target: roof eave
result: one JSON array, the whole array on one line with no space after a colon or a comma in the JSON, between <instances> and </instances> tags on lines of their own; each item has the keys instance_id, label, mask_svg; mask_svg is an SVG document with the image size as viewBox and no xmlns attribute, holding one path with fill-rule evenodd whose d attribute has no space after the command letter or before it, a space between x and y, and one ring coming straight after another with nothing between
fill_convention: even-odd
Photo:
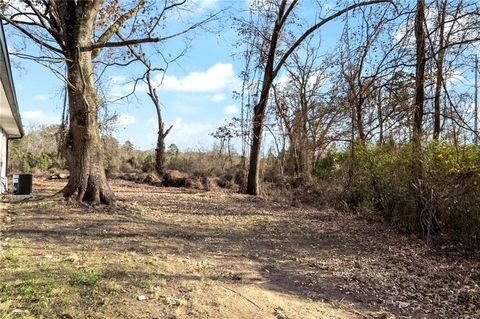
<instances>
[{"instance_id":1,"label":"roof eave","mask_svg":"<svg viewBox=\"0 0 480 319\"><path fill-rule=\"evenodd\" d=\"M0 19L0 40L1 44L0 47L1 51L0 54L4 56L6 72L2 72L0 75L2 77L2 81L6 86L6 93L13 116L18 128L20 135L12 135L8 136L8 139L13 139L20 138L24 136L24 131L21 119L18 105L16 97L16 93L14 85L9 56L7 49L6 43L6 39L2 21Z\"/></svg>"}]
</instances>

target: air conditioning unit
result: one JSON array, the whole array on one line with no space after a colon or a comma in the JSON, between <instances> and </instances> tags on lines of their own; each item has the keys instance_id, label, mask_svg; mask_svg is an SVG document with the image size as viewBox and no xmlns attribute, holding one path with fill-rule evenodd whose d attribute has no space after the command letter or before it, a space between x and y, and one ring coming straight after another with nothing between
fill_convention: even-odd
<instances>
[{"instance_id":1,"label":"air conditioning unit","mask_svg":"<svg viewBox=\"0 0 480 319\"><path fill-rule=\"evenodd\" d=\"M16 174L18 175L13 175L13 194L16 195L30 195L32 191L32 174Z\"/></svg>"}]
</instances>

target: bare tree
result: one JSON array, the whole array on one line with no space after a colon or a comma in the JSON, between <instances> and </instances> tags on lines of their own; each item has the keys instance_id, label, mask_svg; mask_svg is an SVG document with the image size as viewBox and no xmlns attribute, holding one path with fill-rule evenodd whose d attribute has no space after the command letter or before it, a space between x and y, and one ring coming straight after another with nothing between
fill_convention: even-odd
<instances>
[{"instance_id":1,"label":"bare tree","mask_svg":"<svg viewBox=\"0 0 480 319\"><path fill-rule=\"evenodd\" d=\"M165 139L173 127L172 125L166 129L162 116L162 106L157 91L157 87L161 85L161 81L154 81L151 76L157 72L161 72L162 78L166 71L167 67L163 68L157 68L153 67L151 61L145 57L144 52L137 52L130 44L128 48L132 55L145 66L146 70L144 77L141 77L147 86L148 90L148 95L154 106L156 111L158 128L157 135L157 142L155 152L155 169L158 175L161 176L165 173L165 161L166 157L165 152ZM168 66L169 63L174 61L167 61L161 53L157 53L163 57L164 63ZM124 36L119 33L117 33L121 39L126 40Z\"/></svg>"},{"instance_id":2,"label":"bare tree","mask_svg":"<svg viewBox=\"0 0 480 319\"><path fill-rule=\"evenodd\" d=\"M294 0L290 2L286 0L277 0L262 13L273 25L267 24L267 29L259 31L264 35L264 41L259 53L262 58L262 76L260 94L254 109L252 121L252 142L250 152L250 161L247 186L247 193L254 195L259 194L259 178L261 139L265 114L269 99L272 85L275 79L289 57L307 37L319 29L327 23L356 8L364 6L382 3L392 3L392 1L386 0L380 0L366 1L353 4L335 12L315 23L305 31L299 33L300 35L280 51L282 37L289 31L285 29L291 21L289 20L292 16L298 4L298 0ZM258 26L249 26L257 32Z\"/></svg>"},{"instance_id":3,"label":"bare tree","mask_svg":"<svg viewBox=\"0 0 480 319\"><path fill-rule=\"evenodd\" d=\"M280 117L288 142L288 163L286 172L300 178L302 184L311 182L312 178L311 173L315 159L323 150L326 145L325 141L341 110L336 104L324 100L328 91L334 90L326 84L328 64L320 54L321 41L316 37L311 36L299 47L298 51L292 53L291 58L285 66L286 73L285 80L272 86L276 117Z\"/></svg>"},{"instance_id":4,"label":"bare tree","mask_svg":"<svg viewBox=\"0 0 480 319\"><path fill-rule=\"evenodd\" d=\"M413 116L412 145L412 178L415 185L419 186L421 182L423 174L422 153L422 144L421 146L423 132L422 128L423 122L425 95L425 70L426 62L425 39L425 0L417 0L415 24L416 54L415 92L415 99L412 112ZM423 210L422 200L420 198L420 191L417 191L417 212L419 216Z\"/></svg>"},{"instance_id":5,"label":"bare tree","mask_svg":"<svg viewBox=\"0 0 480 319\"><path fill-rule=\"evenodd\" d=\"M435 2L433 7L428 8L428 12L431 17L427 17L426 22L426 38L428 41L430 51L427 55L427 60L432 59L435 77L433 99L433 139L438 140L441 133L442 111L441 107L442 97L442 92L447 89L445 79L449 71L452 73L460 67L453 63L462 56L463 52L468 51L472 45L479 41L480 30L479 23L478 5L470 1L462 1L440 0ZM450 66L450 70L446 67Z\"/></svg>"},{"instance_id":6,"label":"bare tree","mask_svg":"<svg viewBox=\"0 0 480 319\"><path fill-rule=\"evenodd\" d=\"M48 63L64 63L66 67L66 75L64 79L67 84L70 126L64 142L64 148L70 168L70 179L63 191L64 197L95 204L111 204L114 200L114 195L109 186L106 179L97 117L99 101L94 79L94 69L92 61L101 55L103 50L147 43L159 43L185 33L201 25L206 19L178 31L162 36L156 33L158 27L171 14L179 14L178 10L185 6L186 0L168 0L160 1L138 0L128 3L111 0L82 0L74 1L52 0L23 0L21 1L7 1L3 4L0 18L24 36L38 45L43 55L36 57L36 61ZM125 39L118 38L117 33L122 30L127 35ZM57 76L63 76L62 72L57 72Z\"/></svg>"}]
</instances>

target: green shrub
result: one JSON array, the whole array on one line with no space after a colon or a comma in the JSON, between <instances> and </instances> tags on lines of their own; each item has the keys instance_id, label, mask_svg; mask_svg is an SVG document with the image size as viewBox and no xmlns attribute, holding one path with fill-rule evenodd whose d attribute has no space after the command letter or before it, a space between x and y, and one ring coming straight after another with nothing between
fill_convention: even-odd
<instances>
[{"instance_id":1,"label":"green shrub","mask_svg":"<svg viewBox=\"0 0 480 319\"><path fill-rule=\"evenodd\" d=\"M355 149L355 156L352 160L349 150L342 153L329 152L314 166L314 174L320 181L340 185L335 189L338 193L330 195L330 205L342 209L346 208L354 212L365 215L377 214L404 231L420 233L430 237L440 238L444 234L448 238L461 242L471 247L480 247L480 209L478 203L480 196L480 147L451 145L445 142L432 142L424 145L422 157L424 176L420 184L414 185L411 175L412 149L410 144L397 145L393 144L379 146L369 145L365 146L357 145ZM423 211L419 216L416 208L419 200L422 204Z\"/></svg>"},{"instance_id":2,"label":"green shrub","mask_svg":"<svg viewBox=\"0 0 480 319\"><path fill-rule=\"evenodd\" d=\"M42 171L46 171L52 167L54 162L53 158L54 156L53 154L42 152L35 158L36 165L34 166L36 167Z\"/></svg>"},{"instance_id":3,"label":"green shrub","mask_svg":"<svg viewBox=\"0 0 480 319\"><path fill-rule=\"evenodd\" d=\"M143 159L142 170L144 172L151 172L155 171L156 161L155 157L153 154L149 154Z\"/></svg>"},{"instance_id":4,"label":"green shrub","mask_svg":"<svg viewBox=\"0 0 480 319\"><path fill-rule=\"evenodd\" d=\"M31 168L30 163L27 156L23 156L21 159L21 168L22 172L27 173L31 172Z\"/></svg>"},{"instance_id":5,"label":"green shrub","mask_svg":"<svg viewBox=\"0 0 480 319\"><path fill-rule=\"evenodd\" d=\"M316 162L313 168L313 175L320 179L325 180L330 178L337 173L340 167L340 163L343 159L341 158L343 154L338 152L334 149L329 149L325 155Z\"/></svg>"}]
</instances>

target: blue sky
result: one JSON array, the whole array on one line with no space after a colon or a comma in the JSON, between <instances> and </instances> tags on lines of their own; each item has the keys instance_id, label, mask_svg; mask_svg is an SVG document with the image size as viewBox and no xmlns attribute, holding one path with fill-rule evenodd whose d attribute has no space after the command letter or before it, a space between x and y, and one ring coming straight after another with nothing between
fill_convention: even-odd
<instances>
[{"instance_id":1,"label":"blue sky","mask_svg":"<svg viewBox=\"0 0 480 319\"><path fill-rule=\"evenodd\" d=\"M175 125L166 143L175 143L184 149L199 146L209 147L213 141L209 135L224 119L234 116L238 111L238 107L232 99L232 92L238 85L237 75L241 69L241 65L235 62L231 55L231 45L229 38L210 35L200 36L197 33L190 50L177 64L171 64L165 77L164 84L159 90L159 95L164 107L163 112L165 125ZM64 84L47 69L31 61L23 60L15 60L13 70L18 101L20 106L23 121L27 131L34 125L60 123L63 102L62 93ZM144 90L139 90L135 97L130 98L126 101L111 104L109 109L119 115L114 135L122 142L128 139L141 149L154 148L157 130L156 117L154 108ZM113 97L121 93L127 93L132 79L145 71L140 63L128 69L116 69L106 74L103 78L108 88L106 93ZM218 1L204 0L201 4L210 9L215 10L222 6ZM171 43L173 52L183 49L183 42ZM16 41L11 37L8 41Z\"/></svg>"},{"instance_id":2,"label":"blue sky","mask_svg":"<svg viewBox=\"0 0 480 319\"><path fill-rule=\"evenodd\" d=\"M239 115L240 105L232 98L234 90L239 90L241 84L239 75L243 67L243 62L237 54L241 50L234 47L237 32L227 20L219 34L199 32L194 33L189 51L176 63L171 64L158 91L163 107L163 115L166 126L175 125L167 139L167 145L175 143L183 150L190 148L210 148L215 141L209 134L225 121ZM62 92L64 84L48 70L32 61L21 60L13 70L18 99L23 121L27 131L34 125L59 123L63 104ZM146 93L145 87L140 86L135 96L125 101L110 104L109 109L119 115L114 134L121 143L129 139L138 149L151 149L155 147L157 128L155 110ZM130 92L132 85L131 80L145 71L140 63L132 67L112 70L105 74L103 78L107 84L107 94L113 97ZM242 10L247 10L248 0L238 1L216 0L197 0L202 10L218 10L232 5ZM183 40L168 42L168 47L173 53L178 52L183 48ZM339 34L339 23L333 23L322 31L322 34ZM336 37L328 36L326 48L336 42ZM305 12L312 13L306 9L300 8ZM10 37L9 41L16 41Z\"/></svg>"},{"instance_id":3,"label":"blue sky","mask_svg":"<svg viewBox=\"0 0 480 319\"><path fill-rule=\"evenodd\" d=\"M240 107L239 102L233 99L233 91L240 89L239 75L243 68L243 61L240 57L241 48L236 47L237 33L230 20L232 12L238 15L247 10L249 0L196 0L199 15L209 10L216 11L235 5L236 11L231 11L222 18L222 26L214 25L214 29L221 29L218 33L196 32L191 34L190 50L175 63L170 64L162 84L158 89L159 96L163 106L163 115L166 126L174 125L166 144L175 143L182 149L210 148L215 140L209 135L221 124L235 116L239 116ZM19 67L13 68L18 100L24 124L27 130L34 124L48 124L59 123L63 104L62 92L64 84L48 70L34 62L22 60ZM144 86L139 86L136 95L125 101L109 104L109 110L119 115L114 134L121 143L129 139L139 149L151 149L155 147L157 128L155 111ZM102 76L110 97L120 96L130 92L132 85L131 81L144 72L144 67L138 63L130 67L110 70ZM323 53L335 48L344 24L340 18L316 32L315 36L321 37ZM305 1L296 13L307 23L319 14L313 1ZM182 38L166 43L166 50L174 55L185 47ZM27 51L34 50L35 45L28 43ZM270 146L267 138L263 148L267 150ZM326 4L324 10L335 8ZM16 38L10 38L6 41L15 42ZM458 75L465 81L465 75ZM470 73L466 78L472 78Z\"/></svg>"}]
</instances>

